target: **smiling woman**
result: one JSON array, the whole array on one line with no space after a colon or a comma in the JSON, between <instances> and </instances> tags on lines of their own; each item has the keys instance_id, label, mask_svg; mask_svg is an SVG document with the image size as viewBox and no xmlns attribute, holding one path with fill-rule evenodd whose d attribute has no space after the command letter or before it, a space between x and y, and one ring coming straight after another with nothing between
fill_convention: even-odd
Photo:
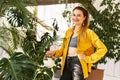
<instances>
[{"instance_id":1,"label":"smiling woman","mask_svg":"<svg viewBox=\"0 0 120 80\"><path fill-rule=\"evenodd\" d=\"M46 54L48 56L62 57L61 75L61 76L60 80L84 80L88 77L88 73L91 72L91 67L92 63L94 63L101 59L101 57L102 57L106 54L107 50L106 46L102 42L94 31L90 29L88 29L89 23L89 14L85 8L78 6L73 9L72 17L73 27L69 28L66 32L61 48L57 50L47 51ZM96 49L96 51L93 50Z\"/></svg>"}]
</instances>

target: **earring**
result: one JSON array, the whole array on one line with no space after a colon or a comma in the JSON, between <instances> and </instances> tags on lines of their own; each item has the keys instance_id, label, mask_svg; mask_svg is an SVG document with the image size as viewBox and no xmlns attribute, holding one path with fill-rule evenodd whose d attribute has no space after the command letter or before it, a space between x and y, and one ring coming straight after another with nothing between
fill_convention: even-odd
<instances>
[{"instance_id":1,"label":"earring","mask_svg":"<svg viewBox=\"0 0 120 80\"><path fill-rule=\"evenodd\" d=\"M82 26L84 26L85 25L83 21Z\"/></svg>"}]
</instances>

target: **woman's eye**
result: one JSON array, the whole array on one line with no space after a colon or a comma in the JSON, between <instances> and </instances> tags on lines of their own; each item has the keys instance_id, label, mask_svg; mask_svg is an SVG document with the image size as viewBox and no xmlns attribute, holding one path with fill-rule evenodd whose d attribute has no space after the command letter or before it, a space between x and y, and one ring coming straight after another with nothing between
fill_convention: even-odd
<instances>
[{"instance_id":1,"label":"woman's eye","mask_svg":"<svg viewBox=\"0 0 120 80\"><path fill-rule=\"evenodd\" d=\"M75 14L71 15L74 16L75 16Z\"/></svg>"},{"instance_id":2,"label":"woman's eye","mask_svg":"<svg viewBox=\"0 0 120 80\"><path fill-rule=\"evenodd\" d=\"M80 17L80 14L78 14L77 17Z\"/></svg>"},{"instance_id":3,"label":"woman's eye","mask_svg":"<svg viewBox=\"0 0 120 80\"><path fill-rule=\"evenodd\" d=\"M73 14L72 16L80 17L82 15L78 14L78 15Z\"/></svg>"}]
</instances>

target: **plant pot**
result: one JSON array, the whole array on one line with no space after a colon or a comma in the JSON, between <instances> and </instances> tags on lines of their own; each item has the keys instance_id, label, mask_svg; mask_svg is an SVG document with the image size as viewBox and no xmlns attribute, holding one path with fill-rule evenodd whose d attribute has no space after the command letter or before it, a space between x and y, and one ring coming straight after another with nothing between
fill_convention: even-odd
<instances>
[{"instance_id":1,"label":"plant pot","mask_svg":"<svg viewBox=\"0 0 120 80\"><path fill-rule=\"evenodd\" d=\"M2 78L0 78L0 80L5 80Z\"/></svg>"},{"instance_id":2,"label":"plant pot","mask_svg":"<svg viewBox=\"0 0 120 80\"><path fill-rule=\"evenodd\" d=\"M57 70L57 71L54 75L55 78L60 78L60 70Z\"/></svg>"},{"instance_id":3,"label":"plant pot","mask_svg":"<svg viewBox=\"0 0 120 80\"><path fill-rule=\"evenodd\" d=\"M86 80L103 80L104 70L100 69L93 69Z\"/></svg>"}]
</instances>

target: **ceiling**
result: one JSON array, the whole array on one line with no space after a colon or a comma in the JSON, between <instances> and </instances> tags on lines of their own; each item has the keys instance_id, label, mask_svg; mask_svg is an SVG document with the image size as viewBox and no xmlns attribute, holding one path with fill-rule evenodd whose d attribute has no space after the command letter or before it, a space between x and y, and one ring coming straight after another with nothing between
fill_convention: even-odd
<instances>
[{"instance_id":1,"label":"ceiling","mask_svg":"<svg viewBox=\"0 0 120 80\"><path fill-rule=\"evenodd\" d=\"M33 3L29 3L29 4L34 6L41 5L47 5L58 4L71 3L75 3L79 1L77 0L35 0L37 1Z\"/></svg>"}]
</instances>

